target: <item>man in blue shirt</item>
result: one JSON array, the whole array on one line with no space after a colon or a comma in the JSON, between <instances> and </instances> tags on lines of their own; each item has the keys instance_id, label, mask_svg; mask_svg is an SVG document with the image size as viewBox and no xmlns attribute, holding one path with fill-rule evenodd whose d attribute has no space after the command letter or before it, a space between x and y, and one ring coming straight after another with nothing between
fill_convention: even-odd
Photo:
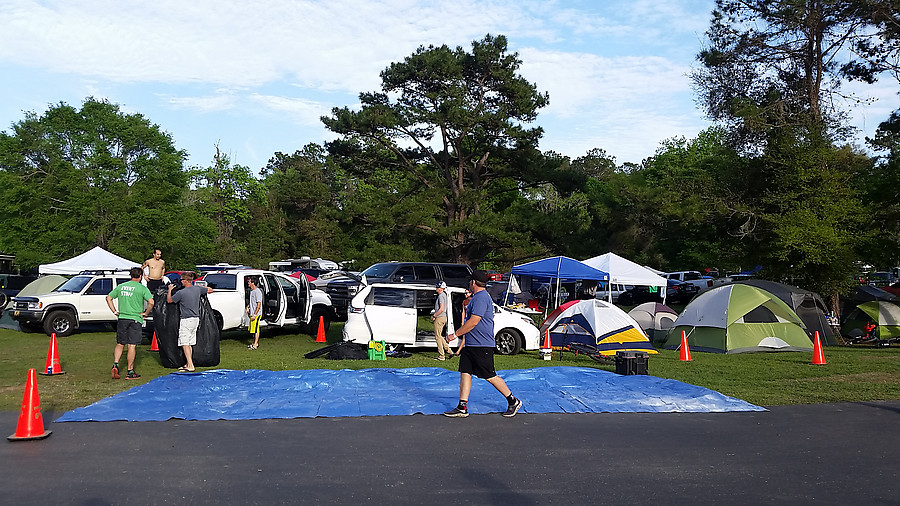
<instances>
[{"instance_id":1,"label":"man in blue shirt","mask_svg":"<svg viewBox=\"0 0 900 506\"><path fill-rule=\"evenodd\" d=\"M467 403L472 383L472 375L485 379L499 391L508 400L508 408L502 415L506 417L513 417L522 406L522 402L513 395L503 379L495 373L493 355L495 346L493 317L494 313L493 302L486 290L487 274L485 270L475 270L469 283L469 289L474 294L466 309L466 322L454 333L449 334L446 338L448 342L459 336L462 341L459 366L460 378L460 400L458 406L452 410L443 414L449 417L468 417Z\"/></svg>"}]
</instances>

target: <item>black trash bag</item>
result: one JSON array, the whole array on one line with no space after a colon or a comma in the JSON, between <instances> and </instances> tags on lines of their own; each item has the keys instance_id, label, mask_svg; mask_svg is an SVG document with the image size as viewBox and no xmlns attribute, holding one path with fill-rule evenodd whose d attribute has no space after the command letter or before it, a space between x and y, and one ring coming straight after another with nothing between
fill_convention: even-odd
<instances>
[{"instance_id":1,"label":"black trash bag","mask_svg":"<svg viewBox=\"0 0 900 506\"><path fill-rule=\"evenodd\" d=\"M187 364L182 348L178 344L178 335L180 323L180 309L177 303L167 303L167 289L158 291L154 299L154 306L153 315L161 364L167 368L178 368ZM202 295L200 302L200 321L197 333L197 342L193 349L192 358L195 366L206 367L212 367L220 364L220 330L206 295ZM172 292L176 293L181 287L177 287Z\"/></svg>"},{"instance_id":2,"label":"black trash bag","mask_svg":"<svg viewBox=\"0 0 900 506\"><path fill-rule=\"evenodd\" d=\"M328 353L326 357L327 359L336 360L363 360L368 359L367 346L350 342L342 342L335 345Z\"/></svg>"}]
</instances>

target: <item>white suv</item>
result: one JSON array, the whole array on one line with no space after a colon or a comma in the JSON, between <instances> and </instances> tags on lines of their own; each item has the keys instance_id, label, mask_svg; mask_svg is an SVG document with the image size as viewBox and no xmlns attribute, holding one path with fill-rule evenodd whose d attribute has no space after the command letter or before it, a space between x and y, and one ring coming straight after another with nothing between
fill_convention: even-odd
<instances>
[{"instance_id":1,"label":"white suv","mask_svg":"<svg viewBox=\"0 0 900 506\"><path fill-rule=\"evenodd\" d=\"M343 340L362 344L375 340L384 341L388 344L406 347L423 347L436 348L430 315L433 310L437 293L433 285L385 283L378 283L362 287L353 298L348 308L348 318L343 330ZM504 309L494 304L494 330L497 352L504 355L513 355L522 350L536 350L539 346L539 331L531 318ZM456 329L461 325L464 288L447 287L453 319ZM458 340L449 343L455 348Z\"/></svg>"},{"instance_id":2,"label":"white suv","mask_svg":"<svg viewBox=\"0 0 900 506\"><path fill-rule=\"evenodd\" d=\"M263 315L259 326L273 326L302 325L304 332L314 335L317 331L320 315L324 320L325 331L330 326L333 310L330 297L322 291L310 286L305 276L297 278L275 272L251 269L227 269L209 272L199 282L214 289L213 293L207 296L221 329L225 330L246 327L248 323L245 318L249 300L250 289L247 283L247 277L254 276L258 279L258 286L263 294Z\"/></svg>"},{"instance_id":3,"label":"white suv","mask_svg":"<svg viewBox=\"0 0 900 506\"><path fill-rule=\"evenodd\" d=\"M59 337L68 336L83 323L116 323L118 317L110 311L105 298L118 284L130 281L129 272L109 271L85 271L73 277L50 293L41 295L17 297L13 298L11 310L12 316L18 322L21 329L26 332L37 332L42 330L49 335L54 333Z\"/></svg>"},{"instance_id":4,"label":"white suv","mask_svg":"<svg viewBox=\"0 0 900 506\"><path fill-rule=\"evenodd\" d=\"M663 274L668 279L672 279L688 283L698 287L700 292L707 290L713 287L714 281L712 277L704 276L698 271L679 271Z\"/></svg>"}]
</instances>

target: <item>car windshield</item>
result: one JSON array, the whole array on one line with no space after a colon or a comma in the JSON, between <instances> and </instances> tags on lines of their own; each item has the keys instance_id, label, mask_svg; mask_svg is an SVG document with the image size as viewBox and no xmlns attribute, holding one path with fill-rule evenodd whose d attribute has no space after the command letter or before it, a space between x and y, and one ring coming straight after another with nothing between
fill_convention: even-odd
<instances>
[{"instance_id":1,"label":"car windshield","mask_svg":"<svg viewBox=\"0 0 900 506\"><path fill-rule=\"evenodd\" d=\"M91 276L75 276L66 282L55 290L57 292L68 292L77 293L81 291L87 284L92 278Z\"/></svg>"},{"instance_id":2,"label":"car windshield","mask_svg":"<svg viewBox=\"0 0 900 506\"><path fill-rule=\"evenodd\" d=\"M385 278L391 275L396 267L396 265L388 263L382 263L380 264L375 264L366 269L362 274L369 277L378 278Z\"/></svg>"},{"instance_id":3,"label":"car windshield","mask_svg":"<svg viewBox=\"0 0 900 506\"><path fill-rule=\"evenodd\" d=\"M236 290L236 274L216 273L205 274L203 280L207 282L207 286L212 288L215 290Z\"/></svg>"}]
</instances>

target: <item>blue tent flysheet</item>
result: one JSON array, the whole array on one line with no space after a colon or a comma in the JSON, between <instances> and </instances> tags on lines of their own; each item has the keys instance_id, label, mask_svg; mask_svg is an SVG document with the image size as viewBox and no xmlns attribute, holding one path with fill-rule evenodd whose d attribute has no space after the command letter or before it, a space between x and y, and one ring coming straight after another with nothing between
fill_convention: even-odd
<instances>
[{"instance_id":1,"label":"blue tent flysheet","mask_svg":"<svg viewBox=\"0 0 900 506\"><path fill-rule=\"evenodd\" d=\"M231 420L282 418L379 416L424 414L439 414L454 407L458 400L459 373L441 368L375 369L358 370L313 370L279 371L218 369L195 373L172 373L90 405L66 413L55 422L98 421ZM622 376L608 371L582 367L540 367L520 370L502 370L498 373L524 404L523 413L660 412L698 412L765 411L762 407L701 387L673 380L643 375ZM472 414L503 412L506 408L506 400L485 380L474 378L468 406Z\"/></svg>"}]
</instances>

